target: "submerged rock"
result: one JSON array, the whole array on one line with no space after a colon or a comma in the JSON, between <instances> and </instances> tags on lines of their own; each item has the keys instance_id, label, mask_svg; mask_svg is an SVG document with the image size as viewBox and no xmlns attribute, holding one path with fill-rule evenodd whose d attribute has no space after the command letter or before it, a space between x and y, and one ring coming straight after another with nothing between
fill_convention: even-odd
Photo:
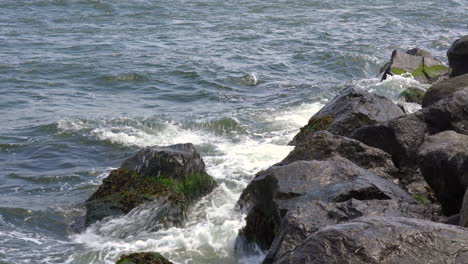
<instances>
[{"instance_id":1,"label":"submerged rock","mask_svg":"<svg viewBox=\"0 0 468 264\"><path fill-rule=\"evenodd\" d=\"M468 34L455 41L448 50L447 54L449 62L449 65L452 69L451 73L451 77L453 77L468 73Z\"/></svg>"},{"instance_id":2,"label":"submerged rock","mask_svg":"<svg viewBox=\"0 0 468 264\"><path fill-rule=\"evenodd\" d=\"M404 115L403 111L395 104L385 97L371 93L361 89L350 87L345 89L336 97L326 105L310 119L307 125L301 128L299 132L290 143L290 145L297 145L309 134L321 130L326 130L334 134L344 136L349 136L352 132L358 128L365 126L384 122L391 119Z\"/></svg>"},{"instance_id":3,"label":"submerged rock","mask_svg":"<svg viewBox=\"0 0 468 264\"><path fill-rule=\"evenodd\" d=\"M442 77L448 74L449 68L439 61L431 56L429 52L416 48L405 52L394 50L392 53L390 62L385 65L380 71L383 75L382 80L386 79L387 75L394 75L411 74L415 79L421 83L432 83L439 80Z\"/></svg>"},{"instance_id":4,"label":"submerged rock","mask_svg":"<svg viewBox=\"0 0 468 264\"><path fill-rule=\"evenodd\" d=\"M435 192L437 198L442 206L443 212L447 215L451 215L459 213L463 202L463 196L468 185L468 136L462 135L450 130L430 136L428 136L420 149L418 162L423 176L430 186Z\"/></svg>"},{"instance_id":5,"label":"submerged rock","mask_svg":"<svg viewBox=\"0 0 468 264\"><path fill-rule=\"evenodd\" d=\"M86 218L86 224L88 225L109 216L115 216L125 214L141 204L154 201L159 201L159 220L163 226L179 225L184 218L186 209L192 202L211 192L216 185L212 177L206 173L203 160L192 144L178 144L173 146L163 147L149 147L142 150L122 163L121 168L112 171L95 193L85 203L87 211Z\"/></svg>"},{"instance_id":6,"label":"submerged rock","mask_svg":"<svg viewBox=\"0 0 468 264\"><path fill-rule=\"evenodd\" d=\"M246 226L240 231L240 236L248 242L255 242L264 250L268 249L279 232L282 219L290 209L295 208L295 198L303 197L309 201L317 201L341 203L352 199L363 200L389 200L402 201L415 204L415 200L394 184L359 167L348 160L340 157L334 157L321 161L316 160L310 161L296 161L283 166L274 166L263 172L258 173L254 180L252 180L243 192L238 203L248 214L246 218Z\"/></svg>"},{"instance_id":7,"label":"submerged rock","mask_svg":"<svg viewBox=\"0 0 468 264\"><path fill-rule=\"evenodd\" d=\"M380 264L384 263L401 264L434 264L443 263L464 264L468 258L468 230L456 226L441 224L423 220L399 217L363 217L348 223L327 226L309 236L303 243L273 263L278 264L290 264L294 263L311 264L320 264L324 263L335 264L350 264L361 263Z\"/></svg>"},{"instance_id":8,"label":"submerged rock","mask_svg":"<svg viewBox=\"0 0 468 264\"><path fill-rule=\"evenodd\" d=\"M409 87L399 95L399 98L404 100L406 102L410 103L414 103L421 104L424 96L426 92L425 90L420 88L414 87Z\"/></svg>"},{"instance_id":9,"label":"submerged rock","mask_svg":"<svg viewBox=\"0 0 468 264\"><path fill-rule=\"evenodd\" d=\"M430 87L424 96L422 102L422 107L428 107L439 101L444 98L449 96L455 92L468 88L468 73L463 75L459 76L442 81L435 84ZM468 65L468 60L467 63Z\"/></svg>"},{"instance_id":10,"label":"submerged rock","mask_svg":"<svg viewBox=\"0 0 468 264\"><path fill-rule=\"evenodd\" d=\"M172 264L172 262L171 262L158 253L152 252L145 252L141 253L134 253L122 256L116 263L117 264Z\"/></svg>"}]
</instances>

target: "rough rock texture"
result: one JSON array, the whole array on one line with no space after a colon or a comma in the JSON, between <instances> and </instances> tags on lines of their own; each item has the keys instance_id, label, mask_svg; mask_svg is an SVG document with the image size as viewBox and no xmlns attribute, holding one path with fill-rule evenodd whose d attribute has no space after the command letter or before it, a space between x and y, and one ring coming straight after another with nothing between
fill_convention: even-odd
<instances>
[{"instance_id":1,"label":"rough rock texture","mask_svg":"<svg viewBox=\"0 0 468 264\"><path fill-rule=\"evenodd\" d=\"M335 264L354 264L358 263L379 264L437 264L441 263L460 264L468 263L468 230L459 227L415 219L399 217L363 217L348 223L326 226L310 236L303 243L290 253L286 254L274 263L279 264L293 264L297 263L308 264L320 264L324 263Z\"/></svg>"},{"instance_id":2,"label":"rough rock texture","mask_svg":"<svg viewBox=\"0 0 468 264\"><path fill-rule=\"evenodd\" d=\"M423 176L430 186L435 192L437 198L442 206L443 212L447 215L457 214L461 208L465 191L468 186L468 136L462 135L450 130L430 136L428 136L420 149L418 162Z\"/></svg>"},{"instance_id":3,"label":"rough rock texture","mask_svg":"<svg viewBox=\"0 0 468 264\"><path fill-rule=\"evenodd\" d=\"M382 80L386 79L387 75L399 75L407 73L411 74L413 77L421 83L432 83L440 79L442 76L447 75L449 68L439 61L435 59L427 52L417 48L404 52L395 49L392 53L390 62L385 65L380 71L383 75Z\"/></svg>"},{"instance_id":4,"label":"rough rock texture","mask_svg":"<svg viewBox=\"0 0 468 264\"><path fill-rule=\"evenodd\" d=\"M359 141L341 136L334 135L326 131L318 131L318 132L306 135L305 137L285 159L277 165L284 165L301 160L323 160L335 156L340 156L349 160L363 168L368 169L375 174L382 177L391 180L396 178L397 170L391 160L391 156L385 152L379 149L367 146Z\"/></svg>"},{"instance_id":5,"label":"rough rock texture","mask_svg":"<svg viewBox=\"0 0 468 264\"><path fill-rule=\"evenodd\" d=\"M243 192L239 201L241 208L248 211L246 226L241 230L240 235L247 241L256 243L264 250L268 249L279 232L282 219L289 209L294 208L295 204L287 201L302 196L309 201L316 200L326 202L344 202L351 199L364 200L389 200L402 201L415 204L415 200L396 185L357 166L348 160L340 157L334 157L321 161L298 161L282 166L274 166L263 172L258 173L254 180L252 180Z\"/></svg>"},{"instance_id":6,"label":"rough rock texture","mask_svg":"<svg viewBox=\"0 0 468 264\"><path fill-rule=\"evenodd\" d=\"M406 102L410 103L414 103L421 104L424 96L426 92L425 90L420 88L414 87L409 87L399 95L399 99L403 99Z\"/></svg>"},{"instance_id":7,"label":"rough rock texture","mask_svg":"<svg viewBox=\"0 0 468 264\"><path fill-rule=\"evenodd\" d=\"M384 122L397 117L404 115L404 112L390 100L382 96L367 92L364 90L351 87L345 89L336 97L326 105L310 119L307 125L303 127L300 131L294 138L290 144L297 145L300 141L304 139L306 135L321 130L326 130L336 135L349 136L352 132L358 128L365 126Z\"/></svg>"},{"instance_id":8,"label":"rough rock texture","mask_svg":"<svg viewBox=\"0 0 468 264\"><path fill-rule=\"evenodd\" d=\"M204 162L192 144L178 144L173 146L163 147L151 147L143 149L125 161L121 168L112 171L95 193L86 201L86 224L88 225L109 216L115 216L128 213L134 208L143 203L158 200L160 204L160 220L163 226L179 225L184 217L186 208L195 200L211 192L216 185L212 177L205 172Z\"/></svg>"},{"instance_id":9,"label":"rough rock texture","mask_svg":"<svg viewBox=\"0 0 468 264\"><path fill-rule=\"evenodd\" d=\"M452 68L451 77L453 77L464 74L468 73L468 34L459 39L454 42L447 52L450 67Z\"/></svg>"},{"instance_id":10,"label":"rough rock texture","mask_svg":"<svg viewBox=\"0 0 468 264\"><path fill-rule=\"evenodd\" d=\"M422 107L428 107L432 105L436 102L442 99L447 97L455 92L468 88L468 73L463 75L459 76L442 81L435 84L430 87L424 96L422 102ZM466 63L468 64L468 60Z\"/></svg>"},{"instance_id":11,"label":"rough rock texture","mask_svg":"<svg viewBox=\"0 0 468 264\"><path fill-rule=\"evenodd\" d=\"M468 227L468 191L466 191L464 196L462 208L460 212L460 214L459 225L463 227ZM466 189L468 190L468 188Z\"/></svg>"},{"instance_id":12,"label":"rough rock texture","mask_svg":"<svg viewBox=\"0 0 468 264\"><path fill-rule=\"evenodd\" d=\"M142 253L135 253L127 255L122 256L116 263L117 264L171 264L173 263L166 259L161 255L157 253L151 252L146 252Z\"/></svg>"},{"instance_id":13,"label":"rough rock texture","mask_svg":"<svg viewBox=\"0 0 468 264\"><path fill-rule=\"evenodd\" d=\"M272 244L263 263L266 264L273 263L284 255L292 251L302 244L308 237L321 228L330 225L347 222L356 218L363 216L402 216L406 217L431 219L442 221L440 217L436 216L432 208L419 204L411 204L404 202L392 200L361 200L351 199L344 202L336 203L330 203L319 201L310 201L301 197L294 201L290 201L295 203L283 218L279 232Z\"/></svg>"}]
</instances>

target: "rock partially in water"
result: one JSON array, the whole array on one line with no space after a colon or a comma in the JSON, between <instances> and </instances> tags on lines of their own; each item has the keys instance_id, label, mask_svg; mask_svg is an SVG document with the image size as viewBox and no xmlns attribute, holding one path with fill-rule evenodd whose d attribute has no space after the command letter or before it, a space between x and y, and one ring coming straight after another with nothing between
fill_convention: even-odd
<instances>
[{"instance_id":1,"label":"rock partially in water","mask_svg":"<svg viewBox=\"0 0 468 264\"><path fill-rule=\"evenodd\" d=\"M421 104L424 96L426 92L425 90L420 88L414 87L409 87L399 95L399 99L403 99L406 102L410 103L414 103Z\"/></svg>"},{"instance_id":2,"label":"rock partially in water","mask_svg":"<svg viewBox=\"0 0 468 264\"><path fill-rule=\"evenodd\" d=\"M126 214L136 207L146 202L157 201L160 206L159 219L161 225L166 227L174 225L180 225L184 218L186 209L191 203L212 191L216 184L212 177L206 173L203 160L192 144L178 144L173 146L163 147L149 147L142 150L122 163L121 168L112 171L95 193L86 201L86 225L91 224L106 217Z\"/></svg>"},{"instance_id":3,"label":"rock partially in water","mask_svg":"<svg viewBox=\"0 0 468 264\"><path fill-rule=\"evenodd\" d=\"M307 134L322 130L326 130L334 134L344 136L349 136L355 130L361 127L384 122L397 117L404 115L404 113L398 106L388 99L382 96L367 92L365 90L349 87L344 90L330 102L326 105L310 119L307 125L301 128L299 132L290 143L290 145L297 145L305 138Z\"/></svg>"},{"instance_id":4,"label":"rock partially in water","mask_svg":"<svg viewBox=\"0 0 468 264\"><path fill-rule=\"evenodd\" d=\"M468 34L455 41L448 50L447 54L449 62L449 65L452 69L451 73L451 77L453 77L468 73Z\"/></svg>"},{"instance_id":5,"label":"rock partially in water","mask_svg":"<svg viewBox=\"0 0 468 264\"><path fill-rule=\"evenodd\" d=\"M455 92L468 88L468 73L463 75L459 76L442 81L435 84L430 87L424 96L422 102L422 107L428 107L441 100L449 96Z\"/></svg>"},{"instance_id":6,"label":"rock partially in water","mask_svg":"<svg viewBox=\"0 0 468 264\"><path fill-rule=\"evenodd\" d=\"M295 208L294 198L303 197L309 201L317 201L341 203L352 199L363 200L393 200L416 204L415 200L394 184L359 167L348 160L341 157L333 157L320 161L298 161L282 166L274 166L263 172L258 173L254 180L252 180L243 192L238 203L241 208L248 211L246 226L241 230L240 234L246 241L257 243L263 250L267 250L279 233L282 220L289 210Z\"/></svg>"},{"instance_id":7,"label":"rock partially in water","mask_svg":"<svg viewBox=\"0 0 468 264\"><path fill-rule=\"evenodd\" d=\"M394 75L411 74L415 79L421 83L434 83L448 74L449 68L439 61L431 56L429 52L416 48L405 52L397 50L393 50L390 62L385 65L380 71L383 75L382 80L386 79L388 75Z\"/></svg>"},{"instance_id":8,"label":"rock partially in water","mask_svg":"<svg viewBox=\"0 0 468 264\"><path fill-rule=\"evenodd\" d=\"M328 263L333 264L348 264L361 263L380 264L385 263L402 264L449 263L460 264L465 263L468 258L468 230L459 227L422 220L400 217L363 217L347 223L327 226L309 236L303 243L273 263L278 264L289 264L293 263L312 264Z\"/></svg>"},{"instance_id":9,"label":"rock partially in water","mask_svg":"<svg viewBox=\"0 0 468 264\"><path fill-rule=\"evenodd\" d=\"M152 252L145 252L141 253L134 253L122 256L116 263L117 264L172 264L172 262L171 262L158 253Z\"/></svg>"},{"instance_id":10,"label":"rock partially in water","mask_svg":"<svg viewBox=\"0 0 468 264\"><path fill-rule=\"evenodd\" d=\"M437 198L442 206L443 212L447 215L451 215L459 213L462 206L463 196L468 185L468 136L462 135L450 130L430 136L428 136L420 149L418 162L423 176L430 186L435 192Z\"/></svg>"}]
</instances>

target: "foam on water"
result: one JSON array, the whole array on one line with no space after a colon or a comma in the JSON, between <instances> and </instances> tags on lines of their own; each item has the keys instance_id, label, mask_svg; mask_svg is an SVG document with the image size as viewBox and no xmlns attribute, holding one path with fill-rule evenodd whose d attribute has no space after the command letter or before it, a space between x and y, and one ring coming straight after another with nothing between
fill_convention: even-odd
<instances>
[{"instance_id":1,"label":"foam on water","mask_svg":"<svg viewBox=\"0 0 468 264\"><path fill-rule=\"evenodd\" d=\"M147 231L151 217L148 217L157 205L147 205L136 209L127 215L111 219L106 219L91 226L81 233L73 236L73 241L85 246L85 250L72 256L68 261L81 263L85 258L92 263L113 263L118 256L124 253L143 251L158 251L176 263L206 263L215 259L229 263L253 263L261 261L263 255L235 258L234 245L239 229L245 224L244 216L234 207L241 192L256 172L278 162L288 154L292 147L275 142L287 143L308 118L321 108L321 103L301 105L258 116L264 123L277 129L260 137L252 130L234 141L202 130L191 130L172 123L166 123L163 129L154 134L142 131L138 128L125 126L113 126L94 128L77 125L60 125L60 129L78 129L91 132L86 135L97 137L102 140L125 145L142 147L152 145L163 145L187 142L193 142L197 145L204 144L211 144L216 150L203 155L209 173L218 181L219 185L212 193L195 204L188 214L188 219L183 227L175 227L154 232ZM93 256L91 261L89 255Z\"/></svg>"}]
</instances>

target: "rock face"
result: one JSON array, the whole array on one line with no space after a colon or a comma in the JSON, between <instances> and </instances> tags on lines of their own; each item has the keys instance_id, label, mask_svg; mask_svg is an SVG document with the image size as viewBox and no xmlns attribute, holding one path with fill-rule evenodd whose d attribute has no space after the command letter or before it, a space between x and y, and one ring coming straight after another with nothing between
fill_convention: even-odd
<instances>
[{"instance_id":1,"label":"rock face","mask_svg":"<svg viewBox=\"0 0 468 264\"><path fill-rule=\"evenodd\" d=\"M328 226L319 230L309 237L300 245L273 263L278 264L291 264L295 263L312 264L326 263L335 264L349 264L360 263L383 264L447 263L460 264L466 263L468 256L468 231L462 228L421 220L397 217L368 217L357 219L348 223Z\"/></svg>"},{"instance_id":2,"label":"rock face","mask_svg":"<svg viewBox=\"0 0 468 264\"><path fill-rule=\"evenodd\" d=\"M304 139L306 135L321 130L326 130L336 135L349 136L355 129L365 126L384 122L397 117L404 115L404 112L396 105L388 99L382 96L376 95L360 89L349 87L344 90L330 102L326 105L310 119L307 125L303 127L300 131L294 138L290 144L293 145L298 145L300 141Z\"/></svg>"},{"instance_id":3,"label":"rock face","mask_svg":"<svg viewBox=\"0 0 468 264\"><path fill-rule=\"evenodd\" d=\"M172 264L172 262L171 262L166 259L161 255L157 253L151 252L145 252L143 253L135 253L127 255L122 256L116 263L117 264Z\"/></svg>"},{"instance_id":4,"label":"rock face","mask_svg":"<svg viewBox=\"0 0 468 264\"><path fill-rule=\"evenodd\" d=\"M442 205L443 212L447 215L457 214L461 208L465 191L468 186L468 136L462 135L449 130L432 136L428 136L420 149L418 162L423 176L430 186L435 192L437 198Z\"/></svg>"},{"instance_id":5,"label":"rock face","mask_svg":"<svg viewBox=\"0 0 468 264\"><path fill-rule=\"evenodd\" d=\"M435 84L430 87L424 96L422 102L422 107L428 107L441 100L442 99L447 97L455 92L468 88L468 73L463 75L459 76L442 81Z\"/></svg>"},{"instance_id":6,"label":"rock face","mask_svg":"<svg viewBox=\"0 0 468 264\"><path fill-rule=\"evenodd\" d=\"M115 216L128 213L134 208L145 202L159 201L160 210L157 214L162 226L179 225L184 218L186 209L194 200L198 199L212 191L216 184L211 176L206 173L204 162L192 144L178 144L173 146L163 147L149 147L142 150L122 163L121 168L112 171L95 193L86 201L86 224L88 225L109 216Z\"/></svg>"},{"instance_id":7,"label":"rock face","mask_svg":"<svg viewBox=\"0 0 468 264\"><path fill-rule=\"evenodd\" d=\"M391 180L395 178L397 171L391 160L391 156L382 150L368 146L356 140L331 134L327 131L319 131L319 132L308 134L305 137L284 160L277 165L284 165L301 160L323 160L335 156L339 156L347 159L363 168L368 169L375 174L384 178Z\"/></svg>"},{"instance_id":8,"label":"rock face","mask_svg":"<svg viewBox=\"0 0 468 264\"><path fill-rule=\"evenodd\" d=\"M441 62L435 59L427 52L423 50L415 48L406 52L395 50L392 53L391 60L380 71L383 75L382 80L386 79L387 75L400 75L408 73L412 75L415 79L421 83L433 83L443 76L448 74L449 69Z\"/></svg>"},{"instance_id":9,"label":"rock face","mask_svg":"<svg viewBox=\"0 0 468 264\"><path fill-rule=\"evenodd\" d=\"M462 208L460 212L460 216L459 225L463 227L468 227L468 191L465 191L465 195L464 196Z\"/></svg>"},{"instance_id":10,"label":"rock face","mask_svg":"<svg viewBox=\"0 0 468 264\"><path fill-rule=\"evenodd\" d=\"M468 34L459 39L454 42L447 52L448 59L449 61L449 65L452 69L451 73L451 77L453 77L464 74L468 73Z\"/></svg>"},{"instance_id":11,"label":"rock face","mask_svg":"<svg viewBox=\"0 0 468 264\"><path fill-rule=\"evenodd\" d=\"M363 200L393 200L416 204L415 200L396 185L357 166L348 160L340 157L334 157L321 161L298 161L282 166L274 166L266 171L258 173L254 180L244 190L239 201L240 207L248 211L246 227L239 234L247 241L256 243L264 250L268 249L279 232L282 220L288 211L296 206L296 198L301 197L309 202L314 201L341 203L352 199Z\"/></svg>"}]
</instances>

